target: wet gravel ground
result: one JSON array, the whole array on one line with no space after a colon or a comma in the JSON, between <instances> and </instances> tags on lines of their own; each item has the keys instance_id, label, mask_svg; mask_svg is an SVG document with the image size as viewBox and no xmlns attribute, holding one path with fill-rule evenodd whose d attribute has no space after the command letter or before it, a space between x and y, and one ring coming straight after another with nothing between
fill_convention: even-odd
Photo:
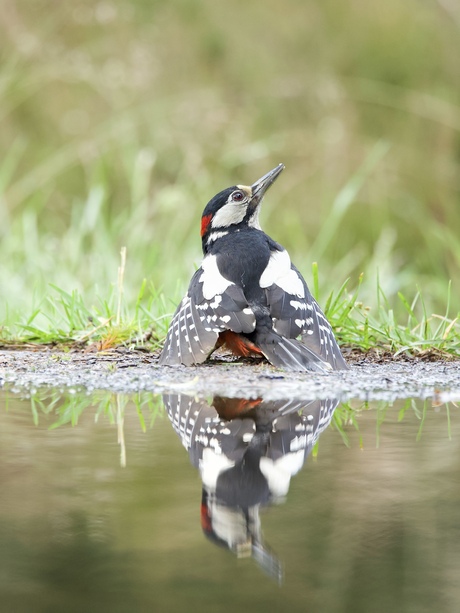
<instances>
[{"instance_id":1,"label":"wet gravel ground","mask_svg":"<svg viewBox=\"0 0 460 613\"><path fill-rule=\"evenodd\" d=\"M234 362L221 358L197 367L160 367L154 354L134 350L118 349L103 353L94 353L76 350L66 352L44 349L38 351L26 350L0 350L0 386L14 392L27 393L44 386L62 389L94 390L99 389L122 393L131 393L139 391L189 393L199 396L218 395L233 397L263 397L269 400L288 398L308 399L334 397L344 400L355 398L363 400L390 400L412 397L422 398L434 397L440 402L460 400L460 361L430 361L412 360L403 362L387 360L380 364L365 358L351 358L350 370L327 374L282 372L263 362Z\"/></svg>"}]
</instances>

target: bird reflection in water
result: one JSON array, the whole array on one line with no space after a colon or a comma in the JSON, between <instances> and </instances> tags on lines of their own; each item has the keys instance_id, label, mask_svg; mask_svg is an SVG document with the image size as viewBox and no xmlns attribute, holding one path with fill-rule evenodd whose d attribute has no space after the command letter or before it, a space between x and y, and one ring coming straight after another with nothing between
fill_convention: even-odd
<instances>
[{"instance_id":1,"label":"bird reflection in water","mask_svg":"<svg viewBox=\"0 0 460 613\"><path fill-rule=\"evenodd\" d=\"M282 583L282 564L264 541L261 528L260 513L261 507L282 502L288 491L291 477L299 471L322 431L328 426L339 401L334 398L313 401L246 399L215 396L211 403L182 394L164 394L163 399L170 421L188 452L193 465L199 469L203 484L201 510L201 523L205 535L216 544L224 546L239 557L252 557L267 574Z\"/></svg>"}]
</instances>

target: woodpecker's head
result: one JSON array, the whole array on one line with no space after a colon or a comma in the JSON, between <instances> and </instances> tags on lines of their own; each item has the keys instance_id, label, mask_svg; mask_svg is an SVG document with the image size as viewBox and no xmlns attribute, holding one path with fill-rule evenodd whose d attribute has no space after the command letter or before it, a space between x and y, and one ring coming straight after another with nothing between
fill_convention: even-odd
<instances>
[{"instance_id":1,"label":"woodpecker's head","mask_svg":"<svg viewBox=\"0 0 460 613\"><path fill-rule=\"evenodd\" d=\"M203 211L201 226L201 233L204 249L216 240L229 232L234 231L246 226L260 229L259 218L259 206L267 189L271 186L284 168L284 164L280 164L275 168L268 172L251 186L237 185L225 189L212 198Z\"/></svg>"}]
</instances>

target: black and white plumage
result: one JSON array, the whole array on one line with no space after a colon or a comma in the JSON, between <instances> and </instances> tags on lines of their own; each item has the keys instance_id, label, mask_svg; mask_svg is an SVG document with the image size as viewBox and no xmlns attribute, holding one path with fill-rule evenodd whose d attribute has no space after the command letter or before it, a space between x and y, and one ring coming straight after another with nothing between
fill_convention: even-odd
<instances>
[{"instance_id":1,"label":"black and white plumage","mask_svg":"<svg viewBox=\"0 0 460 613\"><path fill-rule=\"evenodd\" d=\"M243 461L249 449L257 449L258 458L263 458L263 471L267 480L273 484L271 497L285 496L288 490L290 477L298 472L321 434L329 425L340 400L335 397L315 400L301 400L293 398L271 401L260 398L250 399L215 396L211 402L184 394L165 393L162 398L168 416L185 449L189 452L190 461L200 471L204 486L215 490L218 477L224 472ZM248 506L243 497L250 494L239 491L237 506ZM280 471L286 473L282 479L271 476Z\"/></svg>"},{"instance_id":2,"label":"black and white plumage","mask_svg":"<svg viewBox=\"0 0 460 613\"><path fill-rule=\"evenodd\" d=\"M225 345L237 356L263 355L275 366L289 370L325 372L347 368L329 323L311 294L301 274L291 262L288 252L260 229L259 218L260 204L266 191L285 167L281 164L250 186L237 185L222 191L209 202L202 215L201 232L204 257L201 265L192 278L187 293L174 314L160 358L160 364L173 365L188 365L203 363L216 348Z\"/></svg>"},{"instance_id":3,"label":"black and white plumage","mask_svg":"<svg viewBox=\"0 0 460 613\"><path fill-rule=\"evenodd\" d=\"M299 472L320 435L327 427L339 402L336 398L306 401L291 398L277 401L266 401L261 398L253 399L214 397L211 403L183 394L163 394L163 401L169 418L184 447L188 451L191 463L199 469L202 482L201 522L204 533L212 542L226 547L239 556L252 556L263 570L278 581L282 581L282 566L276 555L265 542L262 531L260 509L283 500L287 495L292 477Z\"/></svg>"}]
</instances>

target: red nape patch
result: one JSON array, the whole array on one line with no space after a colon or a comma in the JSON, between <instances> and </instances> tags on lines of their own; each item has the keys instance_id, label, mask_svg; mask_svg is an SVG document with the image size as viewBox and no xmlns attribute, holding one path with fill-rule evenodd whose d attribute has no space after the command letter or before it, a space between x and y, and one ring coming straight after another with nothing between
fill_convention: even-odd
<instances>
[{"instance_id":1,"label":"red nape patch","mask_svg":"<svg viewBox=\"0 0 460 613\"><path fill-rule=\"evenodd\" d=\"M212 216L210 213L209 215L203 216L201 222L201 236L203 237L206 232L211 221Z\"/></svg>"}]
</instances>

